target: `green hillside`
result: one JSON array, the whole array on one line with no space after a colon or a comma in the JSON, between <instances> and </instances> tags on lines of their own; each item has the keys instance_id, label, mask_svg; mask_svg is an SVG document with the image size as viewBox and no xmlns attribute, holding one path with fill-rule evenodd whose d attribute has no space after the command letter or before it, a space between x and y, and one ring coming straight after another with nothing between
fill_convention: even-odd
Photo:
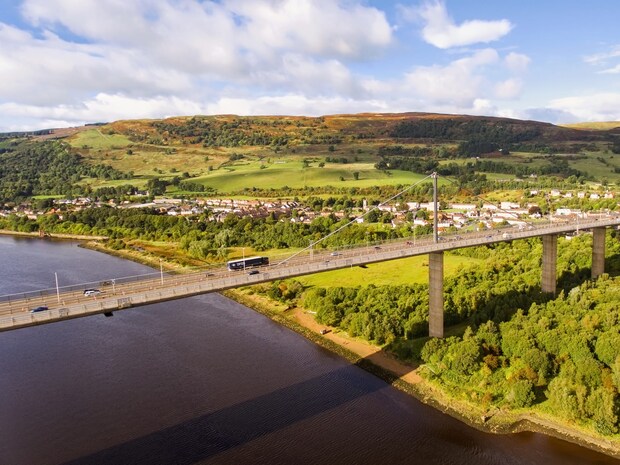
<instances>
[{"instance_id":1,"label":"green hillside","mask_svg":"<svg viewBox=\"0 0 620 465\"><path fill-rule=\"evenodd\" d=\"M75 152L80 154L87 163L108 165L123 173L132 173L132 184L142 188L151 179L171 179L183 173L209 190L229 194L237 193L245 188L267 189L315 187L330 185L336 188L408 184L441 167L444 173L455 177L476 173L485 173L490 181L535 175L547 175L565 178L572 175L591 182L616 183L620 180L620 161L615 160L613 150L618 143L614 131L574 129L538 122L500 118L412 113L400 114L365 114L316 117L241 117L232 115L180 117L158 120L121 121L85 129L67 139ZM117 185L113 180L85 179L81 182L94 188Z\"/></svg>"}]
</instances>

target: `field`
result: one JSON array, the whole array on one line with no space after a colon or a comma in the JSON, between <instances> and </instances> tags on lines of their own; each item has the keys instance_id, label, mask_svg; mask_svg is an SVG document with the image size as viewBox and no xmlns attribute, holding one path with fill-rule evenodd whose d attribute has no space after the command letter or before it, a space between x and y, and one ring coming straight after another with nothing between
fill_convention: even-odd
<instances>
[{"instance_id":1,"label":"field","mask_svg":"<svg viewBox=\"0 0 620 465\"><path fill-rule=\"evenodd\" d=\"M586 122L561 125L564 127L576 129L589 130L607 130L614 129L620 127L620 121L610 121L606 122Z\"/></svg>"},{"instance_id":2,"label":"field","mask_svg":"<svg viewBox=\"0 0 620 465\"><path fill-rule=\"evenodd\" d=\"M337 187L365 187L379 185L411 184L425 177L414 173L401 171L393 171L389 175L382 171L374 169L373 165L368 163L353 163L344 165L332 163L326 163L324 167L318 167L316 162L305 168L302 159L289 157L266 163L258 161L252 161L225 166L204 176L197 177L191 180L213 188L221 192L232 192L241 190L246 187L267 188L281 188L287 186L292 188L315 187L330 185ZM356 181L353 173L359 173Z\"/></svg>"},{"instance_id":3,"label":"field","mask_svg":"<svg viewBox=\"0 0 620 465\"><path fill-rule=\"evenodd\" d=\"M373 284L378 286L385 285L428 284L428 256L424 255L403 259L366 265L365 267L354 267L295 278L305 285L303 286L330 287L340 286L345 287L353 287L361 285ZM448 276L455 273L465 267L479 262L479 260L456 255L446 254L444 258L444 275Z\"/></svg>"},{"instance_id":4,"label":"field","mask_svg":"<svg viewBox=\"0 0 620 465\"><path fill-rule=\"evenodd\" d=\"M117 134L109 135L104 134L98 129L92 129L80 132L71 138L71 144L76 147L93 149L96 150L112 150L124 148L132 144L132 142L125 136Z\"/></svg>"}]
</instances>

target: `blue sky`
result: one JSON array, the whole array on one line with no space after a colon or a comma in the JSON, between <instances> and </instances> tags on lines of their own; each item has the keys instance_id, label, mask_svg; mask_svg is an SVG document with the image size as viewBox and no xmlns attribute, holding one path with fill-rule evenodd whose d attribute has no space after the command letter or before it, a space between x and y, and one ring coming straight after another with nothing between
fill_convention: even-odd
<instances>
[{"instance_id":1,"label":"blue sky","mask_svg":"<svg viewBox=\"0 0 620 465\"><path fill-rule=\"evenodd\" d=\"M23 130L73 126L91 122L201 114L280 115L318 115L367 112L378 113L414 111L502 116L557 123L620 120L620 34L616 23L620 15L620 2L613 0L501 0L415 0L398 2L371 0L0 0L0 131Z\"/></svg>"}]
</instances>

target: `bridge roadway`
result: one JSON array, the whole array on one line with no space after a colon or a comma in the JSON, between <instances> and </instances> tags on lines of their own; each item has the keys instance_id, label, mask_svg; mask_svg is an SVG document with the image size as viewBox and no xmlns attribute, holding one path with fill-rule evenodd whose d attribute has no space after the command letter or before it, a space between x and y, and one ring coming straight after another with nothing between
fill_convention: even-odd
<instances>
[{"instance_id":1,"label":"bridge roadway","mask_svg":"<svg viewBox=\"0 0 620 465\"><path fill-rule=\"evenodd\" d=\"M521 229L515 227L442 236L435 242L430 236L414 239L392 241L370 246L361 246L334 251L320 250L308 250L279 263L272 259L272 264L260 268L258 274L249 274L243 271L230 271L223 267L177 275L150 274L144 277L124 278L107 281L105 287L89 284L73 286L57 295L56 289L49 289L27 294L0 296L0 332L102 313L110 315L113 311L238 287L321 272L467 247L484 245L546 235L556 235L596 228L620 226L620 215L601 215L569 222L546 223ZM103 293L96 297L85 297L82 290L89 287L99 287ZM38 306L47 306L50 310L33 313L29 310Z\"/></svg>"}]
</instances>

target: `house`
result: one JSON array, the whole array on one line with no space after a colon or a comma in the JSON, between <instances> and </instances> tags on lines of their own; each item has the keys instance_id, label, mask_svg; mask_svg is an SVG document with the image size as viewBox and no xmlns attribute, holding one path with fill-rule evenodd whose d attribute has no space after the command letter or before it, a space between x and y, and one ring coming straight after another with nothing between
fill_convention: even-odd
<instances>
[{"instance_id":1,"label":"house","mask_svg":"<svg viewBox=\"0 0 620 465\"><path fill-rule=\"evenodd\" d=\"M456 203L450 205L450 208L456 210L460 210L469 211L477 209L475 204L462 204Z\"/></svg>"},{"instance_id":2,"label":"house","mask_svg":"<svg viewBox=\"0 0 620 465\"><path fill-rule=\"evenodd\" d=\"M517 203L513 202L507 202L505 201L500 203L500 208L503 210L507 210L516 209L520 207L521 206Z\"/></svg>"}]
</instances>

